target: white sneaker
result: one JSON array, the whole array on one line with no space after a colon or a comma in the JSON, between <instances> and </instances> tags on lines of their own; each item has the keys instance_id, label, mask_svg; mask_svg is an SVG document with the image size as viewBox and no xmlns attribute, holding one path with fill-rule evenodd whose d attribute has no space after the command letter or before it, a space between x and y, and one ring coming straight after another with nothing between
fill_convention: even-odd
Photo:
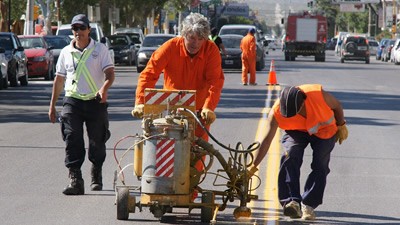
<instances>
[{"instance_id":1,"label":"white sneaker","mask_svg":"<svg viewBox=\"0 0 400 225\"><path fill-rule=\"evenodd\" d=\"M295 201L292 201L283 206L283 212L285 216L289 216L291 218L301 218L302 216L301 210L300 209L300 205L299 203Z\"/></svg>"},{"instance_id":2,"label":"white sneaker","mask_svg":"<svg viewBox=\"0 0 400 225\"><path fill-rule=\"evenodd\" d=\"M302 203L301 202L302 215L302 219L305 220L315 220L316 218L316 216L314 210L311 206L306 205Z\"/></svg>"}]
</instances>

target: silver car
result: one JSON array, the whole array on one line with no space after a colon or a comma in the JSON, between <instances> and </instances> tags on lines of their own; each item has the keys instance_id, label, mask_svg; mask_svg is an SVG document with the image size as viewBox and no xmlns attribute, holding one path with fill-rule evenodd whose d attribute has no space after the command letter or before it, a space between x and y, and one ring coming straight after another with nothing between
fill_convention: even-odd
<instances>
[{"instance_id":1,"label":"silver car","mask_svg":"<svg viewBox=\"0 0 400 225\"><path fill-rule=\"evenodd\" d=\"M5 56L5 50L4 48L0 48L0 90L4 88L8 88L8 76L7 72L8 68L8 62Z\"/></svg>"},{"instance_id":2,"label":"silver car","mask_svg":"<svg viewBox=\"0 0 400 225\"><path fill-rule=\"evenodd\" d=\"M379 43L377 41L373 40L368 40L370 55L374 55L374 57L377 53L378 47L379 47Z\"/></svg>"}]
</instances>

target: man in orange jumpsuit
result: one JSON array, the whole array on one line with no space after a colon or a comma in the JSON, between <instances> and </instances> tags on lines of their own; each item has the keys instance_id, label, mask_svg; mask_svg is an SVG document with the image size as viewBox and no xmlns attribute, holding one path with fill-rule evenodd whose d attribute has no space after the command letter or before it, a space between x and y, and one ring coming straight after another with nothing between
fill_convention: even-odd
<instances>
[{"instance_id":1,"label":"man in orange jumpsuit","mask_svg":"<svg viewBox=\"0 0 400 225\"><path fill-rule=\"evenodd\" d=\"M198 13L192 13L186 17L182 24L181 36L173 38L168 41L158 48L153 54L146 67L140 74L136 91L136 98L135 107L132 112L133 116L141 118L143 116L144 100L144 92L145 88L154 88L162 72L164 75L164 89L175 90L196 90L196 109L200 114L208 130L210 125L216 118L214 111L219 101L224 82L224 76L221 64L221 56L218 48L208 37L210 33L209 23L205 17ZM197 125L195 132L196 136L208 141L208 134ZM199 161L195 166L200 172L203 168L203 164Z\"/></svg>"},{"instance_id":2,"label":"man in orange jumpsuit","mask_svg":"<svg viewBox=\"0 0 400 225\"><path fill-rule=\"evenodd\" d=\"M247 86L248 82L248 73L250 73L250 85L256 85L256 41L254 35L256 31L254 28L250 28L247 35L243 38L241 42L240 47L242 51L242 84Z\"/></svg>"},{"instance_id":3,"label":"man in orange jumpsuit","mask_svg":"<svg viewBox=\"0 0 400 225\"><path fill-rule=\"evenodd\" d=\"M323 90L321 85L317 84L305 84L297 87L293 86L284 88L281 93L280 100L276 102L269 114L268 119L267 133L261 144L258 154L254 161L254 165L250 171L250 175L257 171L257 167L265 156L277 131L278 127L285 131L281 141L285 151L281 159L280 168L278 178L278 196L282 206L284 215L294 218L301 218L305 220L314 220L316 217L314 209L322 203L324 191L326 186L327 177L330 171L329 167L330 155L337 141L340 144L347 139L348 135L343 109L340 102L331 94ZM304 193L300 195L300 171L303 160L304 151L309 144L313 150L311 168L312 170L307 179L304 186Z\"/></svg>"}]
</instances>

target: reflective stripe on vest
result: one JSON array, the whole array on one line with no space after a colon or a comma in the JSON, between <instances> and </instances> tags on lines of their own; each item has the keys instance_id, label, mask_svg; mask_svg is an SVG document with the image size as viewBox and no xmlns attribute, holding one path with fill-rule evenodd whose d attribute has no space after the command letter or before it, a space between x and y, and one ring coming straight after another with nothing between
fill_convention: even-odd
<instances>
[{"instance_id":1,"label":"reflective stripe on vest","mask_svg":"<svg viewBox=\"0 0 400 225\"><path fill-rule=\"evenodd\" d=\"M321 122L317 124L309 129L308 128L308 132L310 135L315 134L316 134L321 126L328 125L332 123L334 119L334 116L330 117L327 121Z\"/></svg>"},{"instance_id":2,"label":"reflective stripe on vest","mask_svg":"<svg viewBox=\"0 0 400 225\"><path fill-rule=\"evenodd\" d=\"M209 39L213 41L214 43L215 41L216 40L218 36L211 37L213 36L209 35Z\"/></svg>"},{"instance_id":3,"label":"reflective stripe on vest","mask_svg":"<svg viewBox=\"0 0 400 225\"><path fill-rule=\"evenodd\" d=\"M86 66L86 62L95 48L96 46L95 44L94 47L88 50L87 50L81 55L75 52L72 52L73 60L77 60L78 62L73 75L73 81L72 86L70 89L66 90L66 94L64 94L68 97L72 97L83 100L89 100L95 98L98 89L87 67ZM87 94L82 94L78 93L78 83L80 79L81 75L83 75L91 91L91 93Z\"/></svg>"}]
</instances>

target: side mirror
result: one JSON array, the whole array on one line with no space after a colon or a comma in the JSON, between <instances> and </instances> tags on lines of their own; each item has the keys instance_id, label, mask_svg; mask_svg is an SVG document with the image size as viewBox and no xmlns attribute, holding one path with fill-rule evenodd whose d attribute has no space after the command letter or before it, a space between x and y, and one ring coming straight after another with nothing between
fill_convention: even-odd
<instances>
[{"instance_id":1,"label":"side mirror","mask_svg":"<svg viewBox=\"0 0 400 225\"><path fill-rule=\"evenodd\" d=\"M106 37L102 37L100 40L101 43L106 44Z\"/></svg>"},{"instance_id":2,"label":"side mirror","mask_svg":"<svg viewBox=\"0 0 400 225\"><path fill-rule=\"evenodd\" d=\"M17 48L17 51L24 51L24 47L20 46Z\"/></svg>"}]
</instances>

